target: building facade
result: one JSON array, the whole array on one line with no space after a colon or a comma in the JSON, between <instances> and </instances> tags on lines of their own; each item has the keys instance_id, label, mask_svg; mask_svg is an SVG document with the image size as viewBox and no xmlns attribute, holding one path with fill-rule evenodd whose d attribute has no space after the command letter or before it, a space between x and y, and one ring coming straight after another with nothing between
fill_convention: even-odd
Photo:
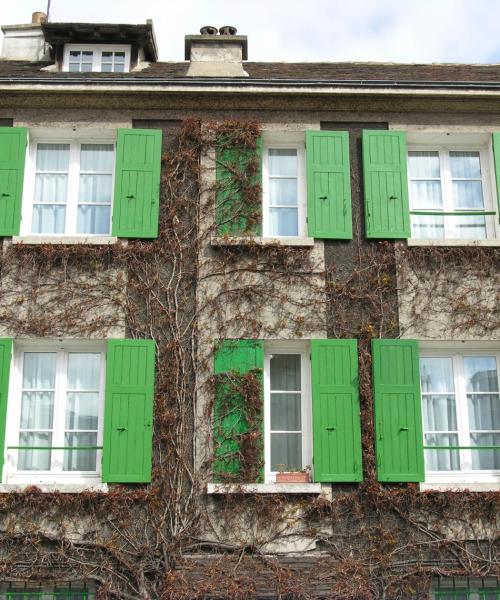
<instances>
[{"instance_id":1,"label":"building facade","mask_svg":"<svg viewBox=\"0 0 500 600\"><path fill-rule=\"evenodd\" d=\"M185 62L159 62L153 26L47 22L36 12L33 24L5 26L0 73L0 233L2 240L0 279L0 440L3 445L0 496L0 594L9 599L289 598L491 600L499 598L500 380L499 258L500 234L500 70L498 65L415 65L344 63L254 63L247 61L247 39L232 28L203 28L200 35L186 36Z\"/></svg>"}]
</instances>

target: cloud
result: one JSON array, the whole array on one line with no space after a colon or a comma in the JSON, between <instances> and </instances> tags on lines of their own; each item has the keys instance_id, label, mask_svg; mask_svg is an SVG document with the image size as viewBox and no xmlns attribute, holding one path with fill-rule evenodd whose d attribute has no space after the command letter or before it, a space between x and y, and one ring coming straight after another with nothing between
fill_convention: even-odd
<instances>
[{"instance_id":1,"label":"cloud","mask_svg":"<svg viewBox=\"0 0 500 600\"><path fill-rule=\"evenodd\" d=\"M306 2L295 0L186 0L180 2L166 2L162 0L126 0L116 1L88 0L83 4L72 0L52 0L52 19L60 21L141 22L153 17L162 60L183 60L184 35L197 33L202 25L235 25L241 33L249 36L249 56L251 60L272 61L337 61L341 60L415 62L500 62L500 38L497 33L500 17L500 3L496 0L482 0L478 3L467 0L358 0L310 0ZM40 10L40 0L25 0L22 5L12 4L2 8L0 16L2 23L27 22L31 11Z\"/></svg>"}]
</instances>

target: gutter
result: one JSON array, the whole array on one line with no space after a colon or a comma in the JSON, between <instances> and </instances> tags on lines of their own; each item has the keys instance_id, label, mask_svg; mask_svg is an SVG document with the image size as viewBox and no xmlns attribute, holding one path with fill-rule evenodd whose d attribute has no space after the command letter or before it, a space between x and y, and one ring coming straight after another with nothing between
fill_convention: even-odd
<instances>
[{"instance_id":1,"label":"gutter","mask_svg":"<svg viewBox=\"0 0 500 600\"><path fill-rule=\"evenodd\" d=\"M379 80L311 80L224 78L173 78L151 77L137 78L123 77L110 79L85 77L72 77L45 79L38 77L10 77L0 76L0 90L23 91L54 91L63 89L68 92L91 91L120 92L143 92L179 93L188 91L192 93L237 93L324 94L404 94L421 95L425 94L436 95L478 95L497 96L500 92L500 82L487 81L477 82L410 81L406 80L395 81Z\"/></svg>"}]
</instances>

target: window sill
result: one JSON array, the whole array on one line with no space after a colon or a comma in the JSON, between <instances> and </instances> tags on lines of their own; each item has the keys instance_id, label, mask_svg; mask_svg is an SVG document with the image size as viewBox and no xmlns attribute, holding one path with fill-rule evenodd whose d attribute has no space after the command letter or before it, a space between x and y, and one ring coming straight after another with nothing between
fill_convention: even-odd
<instances>
[{"instance_id":1,"label":"window sill","mask_svg":"<svg viewBox=\"0 0 500 600\"><path fill-rule=\"evenodd\" d=\"M309 247L313 247L315 242L314 238L306 237L279 237L271 238L255 236L211 236L211 245L217 247L244 246L286 246Z\"/></svg>"},{"instance_id":2,"label":"window sill","mask_svg":"<svg viewBox=\"0 0 500 600\"><path fill-rule=\"evenodd\" d=\"M230 494L296 494L319 495L325 493L331 489L329 485L324 487L321 483L283 484L270 483L268 484L229 484L207 483L207 495Z\"/></svg>"},{"instance_id":3,"label":"window sill","mask_svg":"<svg viewBox=\"0 0 500 600\"><path fill-rule=\"evenodd\" d=\"M94 483L91 482L87 483L74 484L70 483L39 483L35 482L27 483L12 483L0 484L0 493L24 492L30 488L36 488L44 493L70 493L93 492L108 493L108 485L99 481Z\"/></svg>"},{"instance_id":4,"label":"window sill","mask_svg":"<svg viewBox=\"0 0 500 600\"><path fill-rule=\"evenodd\" d=\"M496 482L476 482L472 483L460 482L430 482L420 483L420 491L455 491L460 492L460 491L483 492L496 492L500 491L500 481Z\"/></svg>"},{"instance_id":5,"label":"window sill","mask_svg":"<svg viewBox=\"0 0 500 600\"><path fill-rule=\"evenodd\" d=\"M407 240L408 246L426 246L453 247L457 246L468 247L500 247L500 239L463 240L461 239L421 239L411 238Z\"/></svg>"},{"instance_id":6,"label":"window sill","mask_svg":"<svg viewBox=\"0 0 500 600\"><path fill-rule=\"evenodd\" d=\"M14 236L12 239L12 244L21 245L38 245L45 244L68 245L76 244L97 245L111 245L118 242L118 238L113 236L64 236L42 235L25 235L21 236Z\"/></svg>"}]
</instances>

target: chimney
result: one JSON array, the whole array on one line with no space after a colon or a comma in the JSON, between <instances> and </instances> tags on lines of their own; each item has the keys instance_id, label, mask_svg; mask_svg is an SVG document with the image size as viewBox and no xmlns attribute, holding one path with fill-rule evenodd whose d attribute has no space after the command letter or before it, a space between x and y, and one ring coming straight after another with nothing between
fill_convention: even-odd
<instances>
[{"instance_id":1,"label":"chimney","mask_svg":"<svg viewBox=\"0 0 500 600\"><path fill-rule=\"evenodd\" d=\"M31 23L27 24L11 25L5 25L1 27L4 37L1 58L9 60L20 60L36 62L41 61L50 61L50 59L41 26L42 23L46 21L46 15L42 12L34 12L32 15Z\"/></svg>"},{"instance_id":2,"label":"chimney","mask_svg":"<svg viewBox=\"0 0 500 600\"><path fill-rule=\"evenodd\" d=\"M189 35L185 37L185 59L190 61L187 76L200 77L248 77L248 73L243 69L243 60L247 60L247 36L238 36L236 28L229 26L222 27L218 30L212 26L201 27L200 35Z\"/></svg>"}]
</instances>

